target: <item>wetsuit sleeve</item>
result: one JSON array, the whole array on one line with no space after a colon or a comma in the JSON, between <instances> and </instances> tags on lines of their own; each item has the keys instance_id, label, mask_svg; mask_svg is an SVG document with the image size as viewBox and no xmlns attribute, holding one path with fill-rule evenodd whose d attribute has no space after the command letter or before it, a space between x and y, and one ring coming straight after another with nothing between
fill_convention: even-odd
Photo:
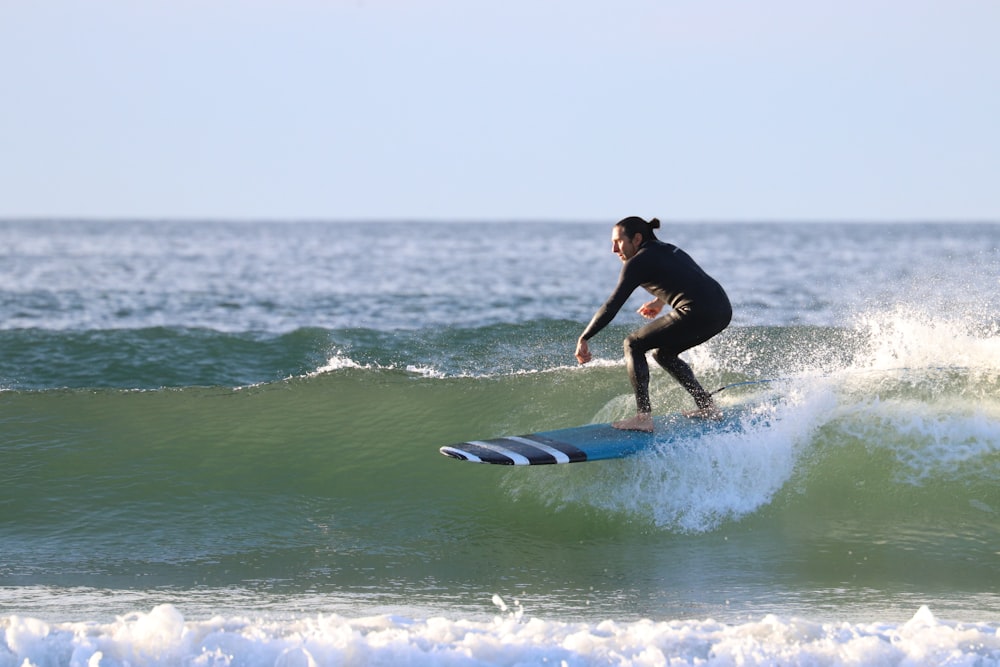
<instances>
[{"instance_id":1,"label":"wetsuit sleeve","mask_svg":"<svg viewBox=\"0 0 1000 667\"><path fill-rule=\"evenodd\" d=\"M611 322L640 283L636 277L638 273L638 266L630 261L623 268L617 285L609 298L597 311L581 336L584 340L588 340L596 334Z\"/></svg>"}]
</instances>

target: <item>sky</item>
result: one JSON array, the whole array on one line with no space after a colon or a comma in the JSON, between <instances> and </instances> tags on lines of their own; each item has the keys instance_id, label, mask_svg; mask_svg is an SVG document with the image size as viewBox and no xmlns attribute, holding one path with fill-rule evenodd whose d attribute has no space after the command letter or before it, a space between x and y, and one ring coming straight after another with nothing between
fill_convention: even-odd
<instances>
[{"instance_id":1,"label":"sky","mask_svg":"<svg viewBox=\"0 0 1000 667\"><path fill-rule=\"evenodd\" d=\"M677 221L1000 221L1000 0L0 0L0 218L111 218L391 220L615 220L631 214Z\"/></svg>"}]
</instances>

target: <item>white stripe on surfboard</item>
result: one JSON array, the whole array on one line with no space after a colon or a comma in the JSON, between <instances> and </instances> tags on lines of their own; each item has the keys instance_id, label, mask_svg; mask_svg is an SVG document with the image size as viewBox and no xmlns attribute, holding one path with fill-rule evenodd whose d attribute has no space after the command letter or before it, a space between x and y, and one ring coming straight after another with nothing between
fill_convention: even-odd
<instances>
[{"instance_id":1,"label":"white stripe on surfboard","mask_svg":"<svg viewBox=\"0 0 1000 667\"><path fill-rule=\"evenodd\" d=\"M566 453L548 445L527 438L516 436L504 438L506 439L533 446L553 456L558 464L569 463L570 459Z\"/></svg>"},{"instance_id":2,"label":"white stripe on surfboard","mask_svg":"<svg viewBox=\"0 0 1000 667\"><path fill-rule=\"evenodd\" d=\"M469 441L469 444L472 444L486 448L511 459L514 465L530 465L530 460L521 454L492 443L481 441Z\"/></svg>"}]
</instances>

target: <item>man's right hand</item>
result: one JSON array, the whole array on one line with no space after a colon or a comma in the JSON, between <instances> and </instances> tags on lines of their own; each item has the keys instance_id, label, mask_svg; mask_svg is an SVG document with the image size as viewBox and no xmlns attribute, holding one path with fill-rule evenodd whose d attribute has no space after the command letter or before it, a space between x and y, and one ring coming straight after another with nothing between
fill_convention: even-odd
<instances>
[{"instance_id":1,"label":"man's right hand","mask_svg":"<svg viewBox=\"0 0 1000 667\"><path fill-rule=\"evenodd\" d=\"M664 307L664 303L658 299L654 300L643 304L637 311L640 315L648 319L653 319L658 316Z\"/></svg>"},{"instance_id":2,"label":"man's right hand","mask_svg":"<svg viewBox=\"0 0 1000 667\"><path fill-rule=\"evenodd\" d=\"M581 364L587 364L592 358L587 340L581 338L578 341L575 354L577 361Z\"/></svg>"}]
</instances>

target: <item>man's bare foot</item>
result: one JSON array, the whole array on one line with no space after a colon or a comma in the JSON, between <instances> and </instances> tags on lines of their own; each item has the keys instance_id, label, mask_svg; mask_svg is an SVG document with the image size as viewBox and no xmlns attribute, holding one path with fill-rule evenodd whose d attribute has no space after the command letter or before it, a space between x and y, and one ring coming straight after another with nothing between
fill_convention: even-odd
<instances>
[{"instance_id":1,"label":"man's bare foot","mask_svg":"<svg viewBox=\"0 0 1000 667\"><path fill-rule=\"evenodd\" d=\"M691 411L685 412L682 414L686 417L698 419L721 420L723 416L720 410L714 406L715 405Z\"/></svg>"},{"instance_id":2,"label":"man's bare foot","mask_svg":"<svg viewBox=\"0 0 1000 667\"><path fill-rule=\"evenodd\" d=\"M649 413L638 413L635 417L621 421L613 422L612 426L617 429L624 430L630 430L646 432L653 432L654 428L653 416Z\"/></svg>"}]
</instances>

